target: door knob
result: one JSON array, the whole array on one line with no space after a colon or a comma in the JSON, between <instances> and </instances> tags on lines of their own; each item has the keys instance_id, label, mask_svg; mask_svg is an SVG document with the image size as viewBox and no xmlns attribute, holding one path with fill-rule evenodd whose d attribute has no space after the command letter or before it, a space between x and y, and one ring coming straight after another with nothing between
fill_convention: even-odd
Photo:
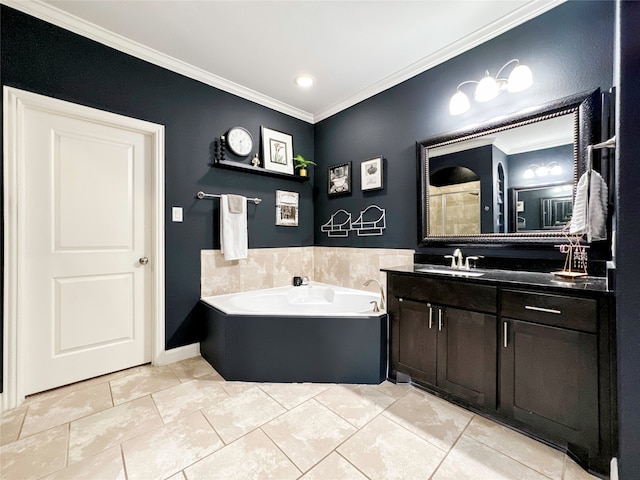
<instances>
[{"instance_id":1,"label":"door knob","mask_svg":"<svg viewBox=\"0 0 640 480\"><path fill-rule=\"evenodd\" d=\"M146 257L142 257L139 259L139 263L142 265L146 265L149 261L150 260Z\"/></svg>"}]
</instances>

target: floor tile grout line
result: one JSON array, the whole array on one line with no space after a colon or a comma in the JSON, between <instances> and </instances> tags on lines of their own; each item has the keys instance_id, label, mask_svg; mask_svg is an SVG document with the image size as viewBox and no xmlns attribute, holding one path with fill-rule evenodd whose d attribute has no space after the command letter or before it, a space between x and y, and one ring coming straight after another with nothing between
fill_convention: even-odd
<instances>
[{"instance_id":1,"label":"floor tile grout line","mask_svg":"<svg viewBox=\"0 0 640 480\"><path fill-rule=\"evenodd\" d=\"M476 414L472 414L464 428L461 431L457 437L449 448L445 453L445 454L429 478L431 479L435 476L439 469L445 461L450 453L452 452L459 441L462 437L464 433L468 428L471 423L476 416Z\"/></svg>"},{"instance_id":2,"label":"floor tile grout line","mask_svg":"<svg viewBox=\"0 0 640 480\"><path fill-rule=\"evenodd\" d=\"M17 436L14 442L19 440L21 439L21 437L26 420L28 413L30 409L30 405L29 404L26 408L21 421ZM12 443L14 443L13 442L9 442Z\"/></svg>"},{"instance_id":3,"label":"floor tile grout line","mask_svg":"<svg viewBox=\"0 0 640 480\"><path fill-rule=\"evenodd\" d=\"M69 458L68 451L70 435L69 429L70 425L67 421L66 444L65 450L63 454L65 458L64 466L58 469L53 471L37 477L37 480L44 479L52 475L60 472L64 470L68 467L68 460ZM59 428L66 424L62 424L51 428L51 429L55 428Z\"/></svg>"},{"instance_id":4,"label":"floor tile grout line","mask_svg":"<svg viewBox=\"0 0 640 480\"><path fill-rule=\"evenodd\" d=\"M443 449L442 447L435 444L431 441L422 437L409 429L406 426L395 420L395 415L390 415L388 416L383 414L387 409L380 413L380 415L384 415L385 418L391 421L408 432L433 446L439 450L447 454L451 447L447 450ZM468 422L463 429L463 431L467 428ZM454 443L454 445L457 441L457 437ZM474 414L471 414L473 419ZM389 408L392 406L390 404ZM467 421L470 422L471 420ZM440 397L435 397L438 398Z\"/></svg>"},{"instance_id":5,"label":"floor tile grout line","mask_svg":"<svg viewBox=\"0 0 640 480\"><path fill-rule=\"evenodd\" d=\"M125 477L125 480L128 480L129 476L127 469L127 465L126 460L124 453L123 442L119 444L118 445L118 446L120 453L121 460Z\"/></svg>"},{"instance_id":6,"label":"floor tile grout line","mask_svg":"<svg viewBox=\"0 0 640 480\"><path fill-rule=\"evenodd\" d=\"M151 395L164 391L195 380L196 379L191 379L187 382L181 382L177 375L173 374L178 382L178 384L162 388L158 390L156 390L152 392L148 392L144 394L139 397L131 398L128 399L124 402L117 403L117 405L122 405L120 404L126 403L139 398L143 398L144 396ZM114 399L114 406L116 406L115 400L115 396ZM159 367L156 368L162 368L163 366ZM122 377L125 378L127 377ZM116 379L119 380L121 379Z\"/></svg>"},{"instance_id":7,"label":"floor tile grout line","mask_svg":"<svg viewBox=\"0 0 640 480\"><path fill-rule=\"evenodd\" d=\"M472 436L467 436L466 439L477 442L478 443L503 456L504 456L513 461L538 474L550 480L556 480L546 474L541 472L534 468L530 465L526 464L504 452L501 451L491 446ZM464 431L456 441L454 445L457 444L459 439L462 438ZM451 449L453 449L453 445Z\"/></svg>"},{"instance_id":8,"label":"floor tile grout line","mask_svg":"<svg viewBox=\"0 0 640 480\"><path fill-rule=\"evenodd\" d=\"M308 470L303 472L301 469L293 460L275 441L267 432L263 430L262 426L255 430L259 429L267 438L285 457L300 473L299 478L304 475L316 465L316 464Z\"/></svg>"},{"instance_id":9,"label":"floor tile grout line","mask_svg":"<svg viewBox=\"0 0 640 480\"><path fill-rule=\"evenodd\" d=\"M506 452L502 451L497 448L470 434L466 438L473 440L487 447L496 452L505 456L518 463L551 480L561 480L564 475L564 466L566 462L567 455L561 451L554 448L544 443L534 439L530 439L562 454L563 458L560 479L555 479L547 474L542 472L518 459ZM474 418L478 417L484 419L488 419L481 414L474 414ZM498 425L508 429L509 428L499 424ZM524 435L518 432L517 431L518 435ZM460 436L464 435L463 431ZM470 420L469 425L472 424ZM467 429L465 426L465 432Z\"/></svg>"},{"instance_id":10,"label":"floor tile grout line","mask_svg":"<svg viewBox=\"0 0 640 480\"><path fill-rule=\"evenodd\" d=\"M325 407L358 430L362 428L366 425L370 423L373 419L377 417L398 400L386 394L385 395L393 400L388 406L383 408L361 427L353 423L338 412L334 410L331 406L327 405L321 400L317 398L316 399L319 403ZM362 408L368 408L367 406ZM384 392L379 392L382 394ZM377 404L374 406L378 406Z\"/></svg>"},{"instance_id":11,"label":"floor tile grout line","mask_svg":"<svg viewBox=\"0 0 640 480\"><path fill-rule=\"evenodd\" d=\"M84 415L59 424L56 424L42 430L31 433L21 438L16 439L16 441L21 440L32 437L41 433L52 429L58 427L60 427L68 423L69 424L89 417L96 414L104 412L114 407L112 406L90 413Z\"/></svg>"},{"instance_id":12,"label":"floor tile grout line","mask_svg":"<svg viewBox=\"0 0 640 480\"><path fill-rule=\"evenodd\" d=\"M35 400L27 405L27 409L23 418L22 421L18 438L15 441L21 440L54 428L59 427L67 423L71 424L72 423L106 411L112 408L114 408L151 395L153 394L144 395L118 404L115 403L111 384L112 379L106 381L97 383L83 388L89 388L107 383L111 405L111 406L89 413L59 424L55 425L43 430L34 432L26 436L21 438L25 422L26 422L29 411L33 406L33 403L41 401L42 400ZM49 401L52 399L59 399L56 397L61 397L66 396L71 393L76 393L82 390L74 390L66 393L61 393L43 401ZM59 388L69 387L85 381L69 385ZM132 367L132 369L136 369L140 367ZM93 379L88 379L88 381ZM160 417L162 419L161 414Z\"/></svg>"},{"instance_id":13,"label":"floor tile grout line","mask_svg":"<svg viewBox=\"0 0 640 480\"><path fill-rule=\"evenodd\" d=\"M357 470L360 473L368 480L371 480L371 477L363 472L360 468L343 455L339 452L338 453L337 448L332 452L334 452L338 455Z\"/></svg>"}]
</instances>

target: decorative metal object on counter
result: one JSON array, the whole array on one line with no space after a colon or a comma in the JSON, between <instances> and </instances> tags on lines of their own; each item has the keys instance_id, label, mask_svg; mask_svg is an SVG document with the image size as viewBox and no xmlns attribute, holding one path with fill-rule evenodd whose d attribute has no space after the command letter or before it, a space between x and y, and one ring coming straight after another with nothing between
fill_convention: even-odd
<instances>
[{"instance_id":1,"label":"decorative metal object on counter","mask_svg":"<svg viewBox=\"0 0 640 480\"><path fill-rule=\"evenodd\" d=\"M568 244L555 245L561 252L565 254L565 262L562 271L552 272L553 275L569 279L575 279L588 276L587 269L588 258L587 249L590 247L581 244L582 235L571 235L566 232L570 231L566 227L563 232Z\"/></svg>"}]
</instances>

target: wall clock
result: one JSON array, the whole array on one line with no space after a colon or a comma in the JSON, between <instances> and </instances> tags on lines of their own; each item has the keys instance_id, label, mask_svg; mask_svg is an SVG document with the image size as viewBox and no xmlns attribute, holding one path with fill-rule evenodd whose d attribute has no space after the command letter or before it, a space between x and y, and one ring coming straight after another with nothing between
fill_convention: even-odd
<instances>
[{"instance_id":1,"label":"wall clock","mask_svg":"<svg viewBox=\"0 0 640 480\"><path fill-rule=\"evenodd\" d=\"M253 146L253 140L251 134L245 129L241 127L233 127L228 132L226 136L226 142L229 149L235 154L239 156L246 156L251 153Z\"/></svg>"}]
</instances>

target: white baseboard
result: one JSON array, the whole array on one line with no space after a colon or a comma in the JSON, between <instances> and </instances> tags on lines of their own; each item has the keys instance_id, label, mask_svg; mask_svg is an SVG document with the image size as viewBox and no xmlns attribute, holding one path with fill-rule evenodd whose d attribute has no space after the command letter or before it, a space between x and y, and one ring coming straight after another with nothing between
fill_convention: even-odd
<instances>
[{"instance_id":1,"label":"white baseboard","mask_svg":"<svg viewBox=\"0 0 640 480\"><path fill-rule=\"evenodd\" d=\"M200 344L198 343L188 345L184 346L162 351L158 356L154 362L154 365L165 365L173 363L200 355Z\"/></svg>"}]
</instances>

